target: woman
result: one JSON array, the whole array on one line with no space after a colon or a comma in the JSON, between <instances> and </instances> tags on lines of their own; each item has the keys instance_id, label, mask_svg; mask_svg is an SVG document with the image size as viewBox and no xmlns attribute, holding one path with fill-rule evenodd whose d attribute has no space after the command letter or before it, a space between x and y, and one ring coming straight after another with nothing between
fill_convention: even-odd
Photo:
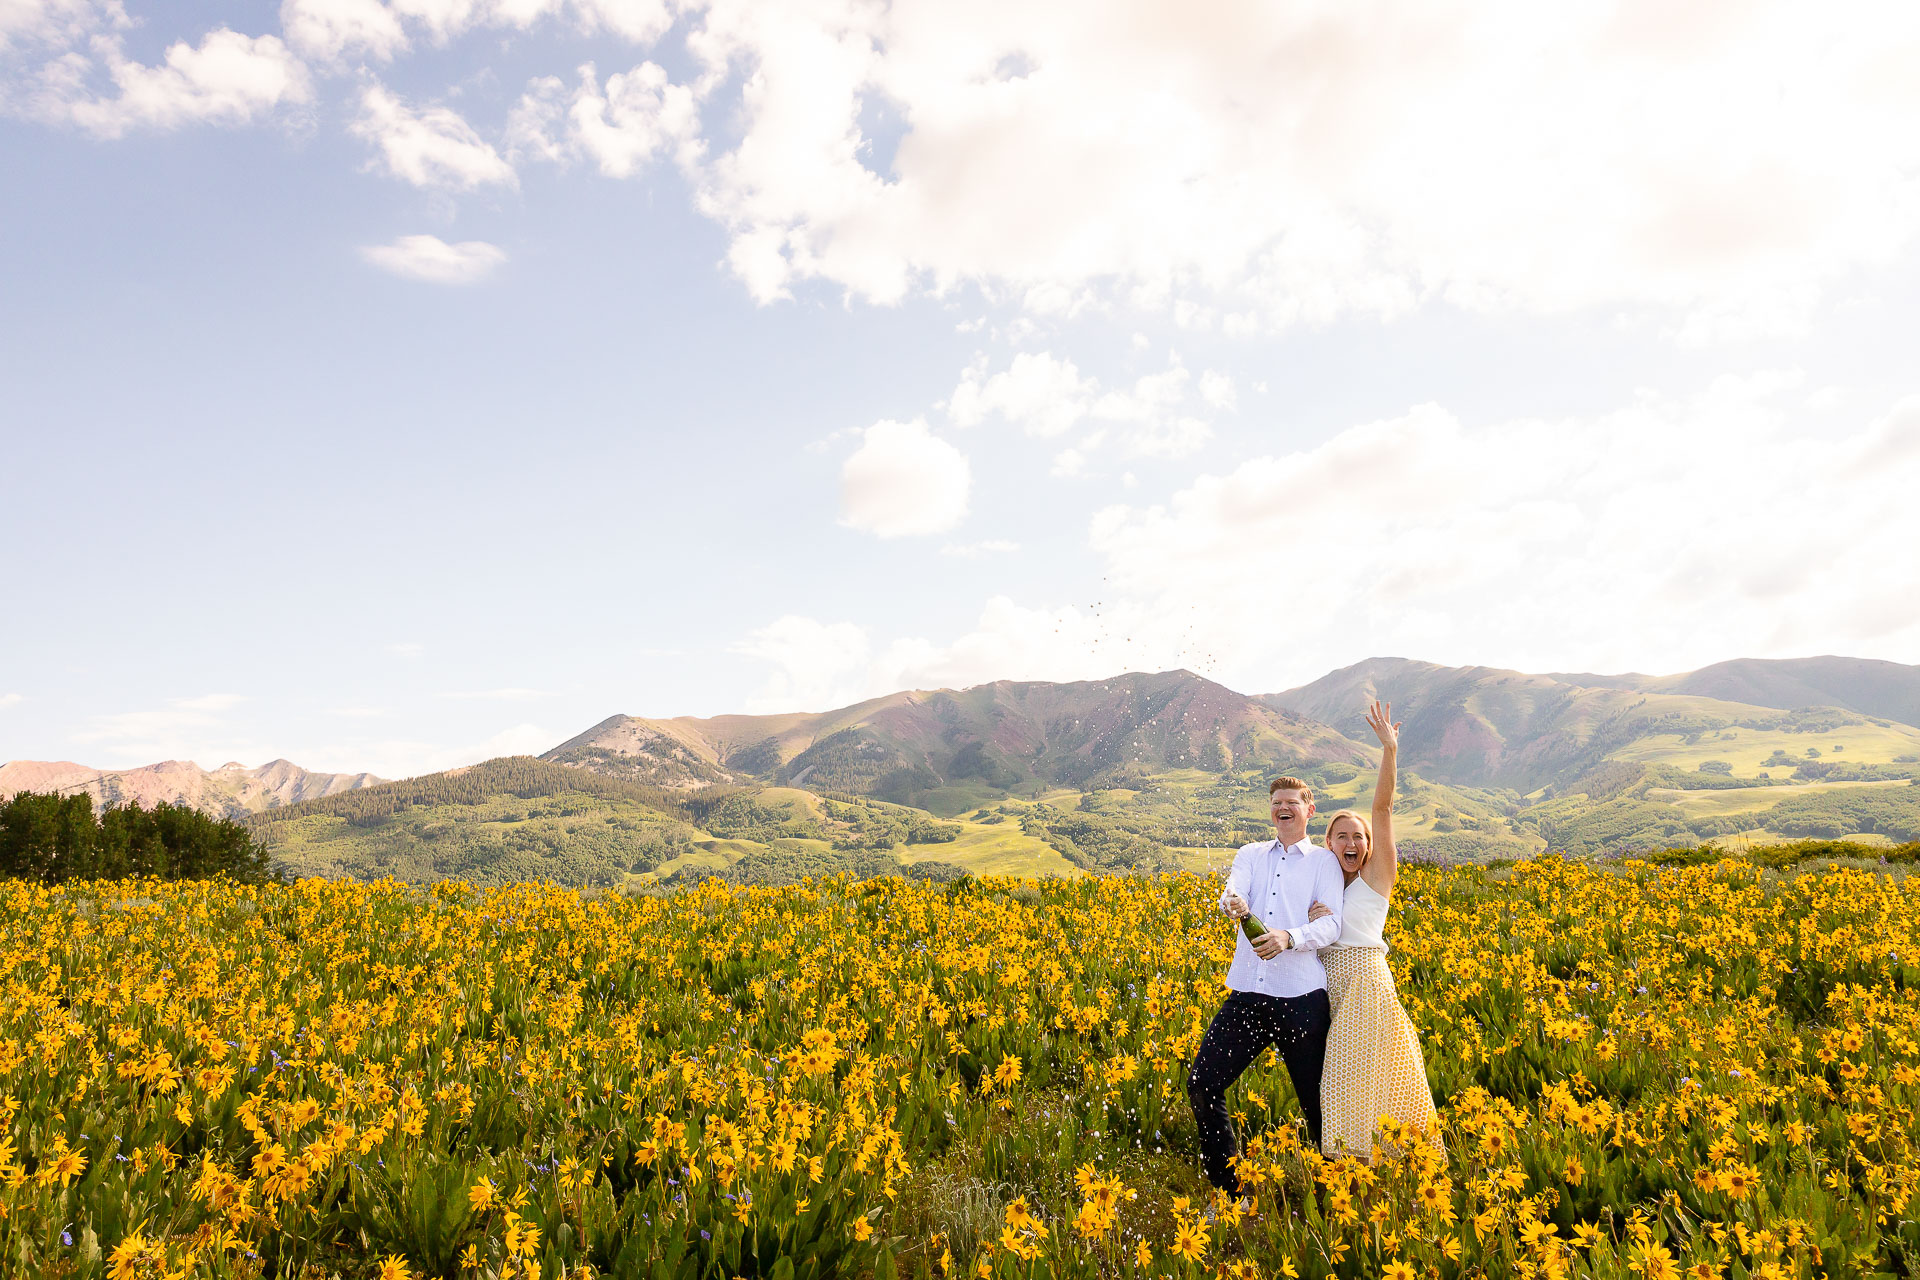
<instances>
[{"instance_id":1,"label":"woman","mask_svg":"<svg viewBox=\"0 0 1920 1280\"><path fill-rule=\"evenodd\" d=\"M1319 952L1326 971L1332 1014L1322 1084L1323 1152L1330 1157L1345 1153L1372 1159L1383 1115L1437 1138L1434 1109L1418 1038L1398 999L1383 933L1397 871L1392 814L1399 726L1390 721L1390 706L1374 701L1366 715L1382 749L1378 783L1373 798L1371 824L1355 810L1341 810L1329 819L1324 841L1338 861L1345 880L1342 931L1336 945Z\"/></svg>"}]
</instances>

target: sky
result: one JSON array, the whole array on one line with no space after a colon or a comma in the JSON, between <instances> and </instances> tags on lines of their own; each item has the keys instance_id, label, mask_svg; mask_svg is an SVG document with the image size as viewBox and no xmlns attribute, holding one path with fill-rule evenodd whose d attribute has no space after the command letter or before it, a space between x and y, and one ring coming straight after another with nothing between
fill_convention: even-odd
<instances>
[{"instance_id":1,"label":"sky","mask_svg":"<svg viewBox=\"0 0 1920 1280\"><path fill-rule=\"evenodd\" d=\"M12 590L0 636L0 756L120 768L172 758L405 776L554 745L608 716L822 710L888 691L1184 667L1251 694L1289 688L1375 654L1540 671L1683 671L1723 659L1836 653L1920 663L1920 5L1829 0L1374 3L1003 3L985 0L211 0L0 0L0 526Z\"/></svg>"}]
</instances>

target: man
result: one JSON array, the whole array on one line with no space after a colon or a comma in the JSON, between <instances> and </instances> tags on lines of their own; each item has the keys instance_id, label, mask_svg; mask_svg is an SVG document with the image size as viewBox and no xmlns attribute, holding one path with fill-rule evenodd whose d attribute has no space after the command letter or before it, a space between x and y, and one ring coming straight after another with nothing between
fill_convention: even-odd
<instances>
[{"instance_id":1,"label":"man","mask_svg":"<svg viewBox=\"0 0 1920 1280\"><path fill-rule=\"evenodd\" d=\"M1239 1148L1224 1094L1269 1045L1277 1048L1288 1070L1316 1149L1321 1141L1321 1077L1331 1016L1324 969L1316 951L1334 943L1341 933L1344 879L1334 855L1306 839L1307 822L1315 811L1310 785L1290 775L1270 783L1270 809L1277 838L1243 846L1237 854L1218 905L1232 921L1253 914L1268 930L1256 941L1248 941L1243 927L1236 927L1236 952L1225 981L1231 993L1210 1024L1189 1071L1188 1094L1198 1126L1206 1176L1214 1186L1237 1195L1238 1181L1231 1163ZM1316 901L1330 906L1330 913L1310 922L1309 910Z\"/></svg>"}]
</instances>

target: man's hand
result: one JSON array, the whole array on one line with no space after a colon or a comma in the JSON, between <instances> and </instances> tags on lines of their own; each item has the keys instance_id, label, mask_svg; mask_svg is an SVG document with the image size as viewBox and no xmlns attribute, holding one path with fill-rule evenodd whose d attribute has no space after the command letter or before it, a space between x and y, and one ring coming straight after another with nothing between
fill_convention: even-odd
<instances>
[{"instance_id":1,"label":"man's hand","mask_svg":"<svg viewBox=\"0 0 1920 1280\"><path fill-rule=\"evenodd\" d=\"M1289 931L1270 929L1251 942L1251 946L1258 957L1264 960L1270 960L1289 948L1291 937Z\"/></svg>"},{"instance_id":2,"label":"man's hand","mask_svg":"<svg viewBox=\"0 0 1920 1280\"><path fill-rule=\"evenodd\" d=\"M1331 908L1320 902L1316 901L1311 904L1308 920L1313 921L1332 915Z\"/></svg>"},{"instance_id":3,"label":"man's hand","mask_svg":"<svg viewBox=\"0 0 1920 1280\"><path fill-rule=\"evenodd\" d=\"M1236 892L1229 890L1225 895L1221 904L1224 912L1230 919L1239 920L1250 913L1249 903Z\"/></svg>"}]
</instances>

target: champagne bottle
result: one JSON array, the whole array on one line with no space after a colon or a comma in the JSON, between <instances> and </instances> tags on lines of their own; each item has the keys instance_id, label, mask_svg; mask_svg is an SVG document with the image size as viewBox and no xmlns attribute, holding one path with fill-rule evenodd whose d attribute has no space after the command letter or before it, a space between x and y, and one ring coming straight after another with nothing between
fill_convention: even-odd
<instances>
[{"instance_id":1,"label":"champagne bottle","mask_svg":"<svg viewBox=\"0 0 1920 1280\"><path fill-rule=\"evenodd\" d=\"M1266 926L1256 917L1250 913L1241 917L1240 924L1249 941L1256 940L1268 931Z\"/></svg>"}]
</instances>

